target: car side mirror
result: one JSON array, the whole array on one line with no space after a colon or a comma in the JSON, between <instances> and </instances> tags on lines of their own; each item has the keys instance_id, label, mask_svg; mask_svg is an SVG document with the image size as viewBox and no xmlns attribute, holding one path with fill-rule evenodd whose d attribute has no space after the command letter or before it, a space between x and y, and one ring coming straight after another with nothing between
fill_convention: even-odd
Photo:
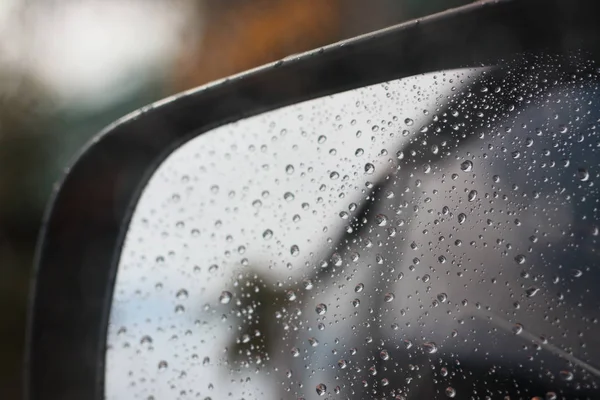
<instances>
[{"instance_id":1,"label":"car side mirror","mask_svg":"<svg viewBox=\"0 0 600 400\"><path fill-rule=\"evenodd\" d=\"M594 293L598 228L597 187L598 60L600 43L596 1L508 0L478 3L315 50L153 104L110 125L85 148L57 186L42 226L30 313L26 385L29 399L178 398L186 397L307 398L325 395L435 398L479 396L590 396L598 390L598 298Z\"/></svg>"}]
</instances>

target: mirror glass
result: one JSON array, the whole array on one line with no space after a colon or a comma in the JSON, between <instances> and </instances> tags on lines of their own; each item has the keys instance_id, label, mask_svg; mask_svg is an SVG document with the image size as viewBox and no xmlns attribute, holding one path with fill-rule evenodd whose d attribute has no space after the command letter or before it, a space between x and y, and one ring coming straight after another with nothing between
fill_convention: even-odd
<instances>
[{"instance_id":1,"label":"mirror glass","mask_svg":"<svg viewBox=\"0 0 600 400\"><path fill-rule=\"evenodd\" d=\"M200 135L174 152L155 172L136 207L122 251L112 305L107 343L105 387L106 399L369 399L534 399L591 398L600 388L600 334L599 189L600 69L578 54L568 56L532 55L497 66L436 72L387 82L297 104L233 123Z\"/></svg>"}]
</instances>

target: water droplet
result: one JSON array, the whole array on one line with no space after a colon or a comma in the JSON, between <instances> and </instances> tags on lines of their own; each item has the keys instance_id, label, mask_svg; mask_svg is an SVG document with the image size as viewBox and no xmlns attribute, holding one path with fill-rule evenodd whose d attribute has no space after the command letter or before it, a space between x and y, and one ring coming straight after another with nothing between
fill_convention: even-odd
<instances>
[{"instance_id":1,"label":"water droplet","mask_svg":"<svg viewBox=\"0 0 600 400\"><path fill-rule=\"evenodd\" d=\"M218 265L214 264L209 267L209 272L212 273L216 272L218 269Z\"/></svg>"},{"instance_id":2,"label":"water droplet","mask_svg":"<svg viewBox=\"0 0 600 400\"><path fill-rule=\"evenodd\" d=\"M188 294L187 290L183 289L180 289L176 294L176 298L179 300L183 300L188 298Z\"/></svg>"},{"instance_id":3,"label":"water droplet","mask_svg":"<svg viewBox=\"0 0 600 400\"><path fill-rule=\"evenodd\" d=\"M517 255L515 258L516 263L520 265L524 264L526 262L526 258L525 256L520 254L521 255Z\"/></svg>"},{"instance_id":4,"label":"water droplet","mask_svg":"<svg viewBox=\"0 0 600 400\"><path fill-rule=\"evenodd\" d=\"M364 154L364 150L361 148L357 148L355 152L355 156L359 157L363 155Z\"/></svg>"},{"instance_id":5,"label":"water droplet","mask_svg":"<svg viewBox=\"0 0 600 400\"><path fill-rule=\"evenodd\" d=\"M262 205L262 204L261 200L257 200L259 199L252 201L252 206L256 208L260 208Z\"/></svg>"},{"instance_id":6,"label":"water droplet","mask_svg":"<svg viewBox=\"0 0 600 400\"><path fill-rule=\"evenodd\" d=\"M223 291L220 296L219 299L220 303L223 304L227 304L231 302L232 296L231 292L227 291Z\"/></svg>"},{"instance_id":7,"label":"water droplet","mask_svg":"<svg viewBox=\"0 0 600 400\"><path fill-rule=\"evenodd\" d=\"M448 297L446 293L441 293L437 295L437 299L442 303L445 303L447 301Z\"/></svg>"},{"instance_id":8,"label":"water droplet","mask_svg":"<svg viewBox=\"0 0 600 400\"><path fill-rule=\"evenodd\" d=\"M306 279L303 281L303 285L306 290L311 290L314 286L314 285L311 279Z\"/></svg>"},{"instance_id":9,"label":"water droplet","mask_svg":"<svg viewBox=\"0 0 600 400\"><path fill-rule=\"evenodd\" d=\"M535 296L540 290L539 288L535 287L531 287L527 289L526 288L525 294L526 292L526 296L530 298Z\"/></svg>"},{"instance_id":10,"label":"water droplet","mask_svg":"<svg viewBox=\"0 0 600 400\"><path fill-rule=\"evenodd\" d=\"M317 347L319 344L318 340L316 338L312 337L308 339L309 344L313 347Z\"/></svg>"},{"instance_id":11,"label":"water droplet","mask_svg":"<svg viewBox=\"0 0 600 400\"><path fill-rule=\"evenodd\" d=\"M298 256L299 252L299 247L296 245L292 245L290 249L290 252L292 256Z\"/></svg>"},{"instance_id":12,"label":"water droplet","mask_svg":"<svg viewBox=\"0 0 600 400\"><path fill-rule=\"evenodd\" d=\"M390 303L388 302L392 302L395 298L395 296L394 294L390 292L391 293L386 293L384 297L384 301Z\"/></svg>"},{"instance_id":13,"label":"water droplet","mask_svg":"<svg viewBox=\"0 0 600 400\"><path fill-rule=\"evenodd\" d=\"M443 367L440 370L440 372L441 376L445 377L448 375L448 371L447 368Z\"/></svg>"},{"instance_id":14,"label":"water droplet","mask_svg":"<svg viewBox=\"0 0 600 400\"><path fill-rule=\"evenodd\" d=\"M324 315L327 311L327 307L325 304L321 303L316 306L315 310L318 315Z\"/></svg>"},{"instance_id":15,"label":"water droplet","mask_svg":"<svg viewBox=\"0 0 600 400\"><path fill-rule=\"evenodd\" d=\"M325 143L327 139L328 138L324 135L320 135L318 138L318 143L321 144Z\"/></svg>"},{"instance_id":16,"label":"water droplet","mask_svg":"<svg viewBox=\"0 0 600 400\"><path fill-rule=\"evenodd\" d=\"M326 392L327 389L325 384L321 383L316 386L316 392L319 396L323 396Z\"/></svg>"},{"instance_id":17,"label":"water droplet","mask_svg":"<svg viewBox=\"0 0 600 400\"><path fill-rule=\"evenodd\" d=\"M445 392L446 396L450 398L454 398L456 395L456 391L455 389L451 387L447 387L445 390Z\"/></svg>"},{"instance_id":18,"label":"water droplet","mask_svg":"<svg viewBox=\"0 0 600 400\"><path fill-rule=\"evenodd\" d=\"M358 293L362 292L364 289L364 285L363 283L359 283L355 288L355 292Z\"/></svg>"},{"instance_id":19,"label":"water droplet","mask_svg":"<svg viewBox=\"0 0 600 400\"><path fill-rule=\"evenodd\" d=\"M522 156L521 155L520 151L516 150L511 153L512 158L514 159L518 159Z\"/></svg>"},{"instance_id":20,"label":"water droplet","mask_svg":"<svg viewBox=\"0 0 600 400\"><path fill-rule=\"evenodd\" d=\"M293 347L290 351L290 354L294 357L298 357L300 354L300 352L298 348L297 347Z\"/></svg>"},{"instance_id":21,"label":"water droplet","mask_svg":"<svg viewBox=\"0 0 600 400\"><path fill-rule=\"evenodd\" d=\"M561 370L559 373L560 378L565 381L572 381L574 378L574 374L570 371L565 370Z\"/></svg>"},{"instance_id":22,"label":"water droplet","mask_svg":"<svg viewBox=\"0 0 600 400\"><path fill-rule=\"evenodd\" d=\"M462 213L461 213L459 214L458 215L458 222L459 224L463 224L466 220L467 218L466 214Z\"/></svg>"},{"instance_id":23,"label":"water droplet","mask_svg":"<svg viewBox=\"0 0 600 400\"><path fill-rule=\"evenodd\" d=\"M290 164L286 166L285 170L288 175L289 175L293 174L295 170L293 165Z\"/></svg>"},{"instance_id":24,"label":"water droplet","mask_svg":"<svg viewBox=\"0 0 600 400\"><path fill-rule=\"evenodd\" d=\"M288 290L286 293L286 298L290 301L292 301L296 300L297 297L294 291L292 290Z\"/></svg>"},{"instance_id":25,"label":"water droplet","mask_svg":"<svg viewBox=\"0 0 600 400\"><path fill-rule=\"evenodd\" d=\"M345 369L347 366L347 361L343 359L339 360L337 364L338 364L338 368L341 369Z\"/></svg>"},{"instance_id":26,"label":"water droplet","mask_svg":"<svg viewBox=\"0 0 600 400\"><path fill-rule=\"evenodd\" d=\"M286 192L284 195L284 199L289 202L293 201L295 198L294 194L293 194L290 192Z\"/></svg>"},{"instance_id":27,"label":"water droplet","mask_svg":"<svg viewBox=\"0 0 600 400\"><path fill-rule=\"evenodd\" d=\"M545 400L557 400L558 398L555 392L547 392L545 396Z\"/></svg>"},{"instance_id":28,"label":"water droplet","mask_svg":"<svg viewBox=\"0 0 600 400\"><path fill-rule=\"evenodd\" d=\"M360 306L360 300L358 299L354 299L352 302L353 307L355 307L356 308Z\"/></svg>"},{"instance_id":29,"label":"water droplet","mask_svg":"<svg viewBox=\"0 0 600 400\"><path fill-rule=\"evenodd\" d=\"M163 360L158 363L158 369L161 371L165 370L166 368L167 370L168 364L167 362Z\"/></svg>"},{"instance_id":30,"label":"water droplet","mask_svg":"<svg viewBox=\"0 0 600 400\"><path fill-rule=\"evenodd\" d=\"M370 174L369 175L374 173L375 169L374 165L370 163L366 163L368 164L365 164L364 170L366 174Z\"/></svg>"},{"instance_id":31,"label":"water droplet","mask_svg":"<svg viewBox=\"0 0 600 400\"><path fill-rule=\"evenodd\" d=\"M337 253L333 253L331 259L333 264L337 267L341 266L343 262L342 257Z\"/></svg>"},{"instance_id":32,"label":"water droplet","mask_svg":"<svg viewBox=\"0 0 600 400\"><path fill-rule=\"evenodd\" d=\"M513 326L512 330L514 334L518 335L518 334L522 333L523 329L523 325L519 323L517 323Z\"/></svg>"},{"instance_id":33,"label":"water droplet","mask_svg":"<svg viewBox=\"0 0 600 400\"><path fill-rule=\"evenodd\" d=\"M436 343L432 342L425 342L424 344L423 342L423 347L426 353L431 354L433 354L437 352L438 350Z\"/></svg>"},{"instance_id":34,"label":"water droplet","mask_svg":"<svg viewBox=\"0 0 600 400\"><path fill-rule=\"evenodd\" d=\"M471 190L468 194L468 201L471 202L475 201L477 197L477 193L478 194L476 190Z\"/></svg>"},{"instance_id":35,"label":"water droplet","mask_svg":"<svg viewBox=\"0 0 600 400\"><path fill-rule=\"evenodd\" d=\"M461 170L465 172L469 172L472 171L473 167L473 163L469 160L465 160L467 161L462 162L460 166Z\"/></svg>"},{"instance_id":36,"label":"water droplet","mask_svg":"<svg viewBox=\"0 0 600 400\"><path fill-rule=\"evenodd\" d=\"M578 168L577 175L577 176L579 180L584 182L589 180L589 172L584 168Z\"/></svg>"},{"instance_id":37,"label":"water droplet","mask_svg":"<svg viewBox=\"0 0 600 400\"><path fill-rule=\"evenodd\" d=\"M375 221L377 225L382 227L387 225L388 219L384 214L379 214L375 216Z\"/></svg>"},{"instance_id":38,"label":"water droplet","mask_svg":"<svg viewBox=\"0 0 600 400\"><path fill-rule=\"evenodd\" d=\"M390 357L388 351L384 349L380 353L380 358L385 361L388 360L389 360Z\"/></svg>"},{"instance_id":39,"label":"water droplet","mask_svg":"<svg viewBox=\"0 0 600 400\"><path fill-rule=\"evenodd\" d=\"M153 340L150 335L144 335L140 340L140 344L144 345L147 344L149 345L150 344L154 341Z\"/></svg>"},{"instance_id":40,"label":"water droplet","mask_svg":"<svg viewBox=\"0 0 600 400\"><path fill-rule=\"evenodd\" d=\"M292 370L287 370L285 375L286 375L287 378L291 378L293 374Z\"/></svg>"},{"instance_id":41,"label":"water droplet","mask_svg":"<svg viewBox=\"0 0 600 400\"><path fill-rule=\"evenodd\" d=\"M407 126L411 126L415 123L414 122L411 118L406 118L404 121L404 122Z\"/></svg>"}]
</instances>

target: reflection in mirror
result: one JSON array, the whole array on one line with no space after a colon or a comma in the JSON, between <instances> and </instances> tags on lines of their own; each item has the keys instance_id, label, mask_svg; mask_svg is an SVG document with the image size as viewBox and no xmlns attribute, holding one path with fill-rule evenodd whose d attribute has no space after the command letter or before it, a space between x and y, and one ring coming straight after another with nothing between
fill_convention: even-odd
<instances>
[{"instance_id":1,"label":"reflection in mirror","mask_svg":"<svg viewBox=\"0 0 600 400\"><path fill-rule=\"evenodd\" d=\"M285 398L508 399L593 398L599 389L600 313L598 242L600 229L598 204L600 91L599 69L579 55L569 56L529 56L498 67L439 72L388 82L294 105L215 129L192 140L173 153L155 172L137 205L121 255L108 332L105 386L107 399L274 399Z\"/></svg>"}]
</instances>

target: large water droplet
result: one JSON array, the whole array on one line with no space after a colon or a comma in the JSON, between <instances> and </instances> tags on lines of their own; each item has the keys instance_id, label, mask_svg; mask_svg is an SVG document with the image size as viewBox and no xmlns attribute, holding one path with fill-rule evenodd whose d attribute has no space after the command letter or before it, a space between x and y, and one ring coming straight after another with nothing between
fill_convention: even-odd
<instances>
[{"instance_id":1,"label":"large water droplet","mask_svg":"<svg viewBox=\"0 0 600 400\"><path fill-rule=\"evenodd\" d=\"M426 353L431 354L433 354L437 352L438 350L438 348L435 342L425 342L424 344L423 342L423 347Z\"/></svg>"},{"instance_id":2,"label":"large water droplet","mask_svg":"<svg viewBox=\"0 0 600 400\"><path fill-rule=\"evenodd\" d=\"M462 162L460 166L461 170L465 172L470 172L473 168L473 163L469 160L465 160L467 161Z\"/></svg>"},{"instance_id":3,"label":"large water droplet","mask_svg":"<svg viewBox=\"0 0 600 400\"><path fill-rule=\"evenodd\" d=\"M561 370L559 373L560 378L565 381L572 381L574 378L574 374L570 371L565 370Z\"/></svg>"},{"instance_id":4,"label":"large water droplet","mask_svg":"<svg viewBox=\"0 0 600 400\"><path fill-rule=\"evenodd\" d=\"M298 256L299 252L299 247L296 245L292 245L290 249L290 254L293 256Z\"/></svg>"},{"instance_id":5,"label":"large water droplet","mask_svg":"<svg viewBox=\"0 0 600 400\"><path fill-rule=\"evenodd\" d=\"M294 194L290 192L286 192L284 195L284 199L289 202L293 201L295 198Z\"/></svg>"},{"instance_id":6,"label":"large water droplet","mask_svg":"<svg viewBox=\"0 0 600 400\"><path fill-rule=\"evenodd\" d=\"M388 351L384 349L380 353L380 358L385 361L388 360L389 360L390 357Z\"/></svg>"},{"instance_id":7,"label":"large water droplet","mask_svg":"<svg viewBox=\"0 0 600 400\"><path fill-rule=\"evenodd\" d=\"M388 221L388 217L383 214L379 214L375 216L375 221L378 226L386 226Z\"/></svg>"},{"instance_id":8,"label":"large water droplet","mask_svg":"<svg viewBox=\"0 0 600 400\"><path fill-rule=\"evenodd\" d=\"M321 303L316 306L315 310L318 315L324 315L327 311L327 307L325 304Z\"/></svg>"},{"instance_id":9,"label":"large water droplet","mask_svg":"<svg viewBox=\"0 0 600 400\"><path fill-rule=\"evenodd\" d=\"M584 168L578 168L577 175L578 179L581 181L588 181L590 176L589 177L589 172Z\"/></svg>"},{"instance_id":10,"label":"large water droplet","mask_svg":"<svg viewBox=\"0 0 600 400\"><path fill-rule=\"evenodd\" d=\"M176 294L176 298L179 300L183 300L188 298L188 293L186 289L180 289Z\"/></svg>"},{"instance_id":11,"label":"large water droplet","mask_svg":"<svg viewBox=\"0 0 600 400\"><path fill-rule=\"evenodd\" d=\"M515 258L516 263L520 265L524 264L526 261L526 257L524 255L520 254L521 255L517 255Z\"/></svg>"},{"instance_id":12,"label":"large water droplet","mask_svg":"<svg viewBox=\"0 0 600 400\"><path fill-rule=\"evenodd\" d=\"M323 396L326 392L327 389L325 384L321 383L316 386L316 391L319 396Z\"/></svg>"},{"instance_id":13,"label":"large water droplet","mask_svg":"<svg viewBox=\"0 0 600 400\"><path fill-rule=\"evenodd\" d=\"M294 291L292 290L288 290L286 293L286 298L290 301L292 301L296 300L297 297Z\"/></svg>"},{"instance_id":14,"label":"large water droplet","mask_svg":"<svg viewBox=\"0 0 600 400\"><path fill-rule=\"evenodd\" d=\"M468 194L468 201L471 202L475 201L477 197L477 193L478 194L476 190L471 190Z\"/></svg>"},{"instance_id":15,"label":"large water droplet","mask_svg":"<svg viewBox=\"0 0 600 400\"><path fill-rule=\"evenodd\" d=\"M447 387L445 390L445 392L446 396L450 398L454 398L456 395L456 391L455 389L451 387Z\"/></svg>"},{"instance_id":16,"label":"large water droplet","mask_svg":"<svg viewBox=\"0 0 600 400\"><path fill-rule=\"evenodd\" d=\"M518 334L522 333L523 329L523 325L519 323L517 323L513 326L512 330L514 334L518 335Z\"/></svg>"},{"instance_id":17,"label":"large water droplet","mask_svg":"<svg viewBox=\"0 0 600 400\"><path fill-rule=\"evenodd\" d=\"M300 351L297 347L293 347L290 351L290 354L294 357L298 357L300 355Z\"/></svg>"},{"instance_id":18,"label":"large water droplet","mask_svg":"<svg viewBox=\"0 0 600 400\"><path fill-rule=\"evenodd\" d=\"M220 303L223 304L227 304L231 302L232 296L231 292L227 291L223 291L220 296L219 299Z\"/></svg>"}]
</instances>

